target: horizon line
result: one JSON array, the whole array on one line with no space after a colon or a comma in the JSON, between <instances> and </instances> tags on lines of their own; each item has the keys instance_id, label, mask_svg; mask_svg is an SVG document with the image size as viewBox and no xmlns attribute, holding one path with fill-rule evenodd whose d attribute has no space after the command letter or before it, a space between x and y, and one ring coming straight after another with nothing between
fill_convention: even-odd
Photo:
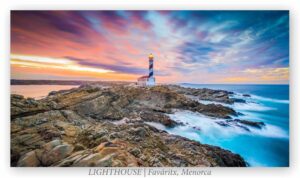
<instances>
[{"instance_id":1,"label":"horizon line","mask_svg":"<svg viewBox=\"0 0 300 178\"><path fill-rule=\"evenodd\" d=\"M163 83L157 83L160 84L183 84L200 85L290 85L290 83L195 83L183 82L179 82L169 83L165 82ZM127 82L134 83L137 81L131 81L113 80L81 80L57 79L10 79L12 82L12 80L23 81L65 81L82 82Z\"/></svg>"}]
</instances>

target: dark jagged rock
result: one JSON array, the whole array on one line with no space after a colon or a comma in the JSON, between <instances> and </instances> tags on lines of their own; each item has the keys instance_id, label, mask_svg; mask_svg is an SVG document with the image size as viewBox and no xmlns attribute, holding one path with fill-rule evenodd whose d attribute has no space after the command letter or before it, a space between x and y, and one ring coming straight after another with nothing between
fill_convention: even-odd
<instances>
[{"instance_id":1,"label":"dark jagged rock","mask_svg":"<svg viewBox=\"0 0 300 178\"><path fill-rule=\"evenodd\" d=\"M244 97L251 97L251 95L249 94L243 94Z\"/></svg>"},{"instance_id":2,"label":"dark jagged rock","mask_svg":"<svg viewBox=\"0 0 300 178\"><path fill-rule=\"evenodd\" d=\"M22 117L31 115L47 111L51 110L51 107L46 103L42 103L33 99L34 98L24 98L23 96L12 94L11 97L11 119L13 119L17 117Z\"/></svg>"},{"instance_id":3,"label":"dark jagged rock","mask_svg":"<svg viewBox=\"0 0 300 178\"><path fill-rule=\"evenodd\" d=\"M227 123L229 122L221 121L217 121L216 123L221 126L227 127L231 126Z\"/></svg>"},{"instance_id":4,"label":"dark jagged rock","mask_svg":"<svg viewBox=\"0 0 300 178\"><path fill-rule=\"evenodd\" d=\"M265 126L264 122L257 122L255 121L245 120L236 119L234 120L245 125L252 126L253 127L260 128L260 129L264 126Z\"/></svg>"},{"instance_id":5,"label":"dark jagged rock","mask_svg":"<svg viewBox=\"0 0 300 178\"><path fill-rule=\"evenodd\" d=\"M221 90L215 90L204 88L197 89L195 88L187 88L176 85L172 85L171 88L177 92L185 95L195 97L196 99L210 101L224 103L228 104L232 104L235 102L245 103L245 100L241 99L233 98L230 97L235 93L229 91Z\"/></svg>"},{"instance_id":6,"label":"dark jagged rock","mask_svg":"<svg viewBox=\"0 0 300 178\"><path fill-rule=\"evenodd\" d=\"M234 98L232 98L233 101L239 103L246 103L246 101L242 99Z\"/></svg>"},{"instance_id":7,"label":"dark jagged rock","mask_svg":"<svg viewBox=\"0 0 300 178\"><path fill-rule=\"evenodd\" d=\"M232 120L220 121L215 122L218 124L225 127L232 126L232 125L237 126L244 129L244 130L249 131L251 130L246 127L244 125L253 127L260 129L264 126L266 125L262 122L259 122L247 120L235 119ZM243 125L239 125L242 124L243 124ZM238 124L239 122L240 124Z\"/></svg>"},{"instance_id":8,"label":"dark jagged rock","mask_svg":"<svg viewBox=\"0 0 300 178\"><path fill-rule=\"evenodd\" d=\"M181 123L171 120L167 114L173 113L177 109L189 110L207 115L213 118L227 118L238 113L230 108L215 104L205 105L191 99L170 86L141 87L126 85L93 85L86 85L66 91L53 92L45 98L37 100L16 95L11 96L12 107L11 118L11 166L116 166L120 167L127 166L214 166L246 166L245 161L238 155L217 147L202 144L182 137L171 135L146 124L145 122L157 122L169 127L173 127Z\"/></svg>"},{"instance_id":9,"label":"dark jagged rock","mask_svg":"<svg viewBox=\"0 0 300 178\"><path fill-rule=\"evenodd\" d=\"M142 111L140 114L140 118L145 121L154 122L158 122L168 127L173 127L179 124L175 121L171 119L170 118L170 117L162 113L158 112L153 112Z\"/></svg>"},{"instance_id":10,"label":"dark jagged rock","mask_svg":"<svg viewBox=\"0 0 300 178\"><path fill-rule=\"evenodd\" d=\"M228 107L224 107L223 105L217 104L210 104L206 105L202 105L201 107L199 107L196 109L191 108L190 110L192 111L196 111L205 115L218 118L231 119L231 116L237 116L238 114L232 109Z\"/></svg>"}]
</instances>

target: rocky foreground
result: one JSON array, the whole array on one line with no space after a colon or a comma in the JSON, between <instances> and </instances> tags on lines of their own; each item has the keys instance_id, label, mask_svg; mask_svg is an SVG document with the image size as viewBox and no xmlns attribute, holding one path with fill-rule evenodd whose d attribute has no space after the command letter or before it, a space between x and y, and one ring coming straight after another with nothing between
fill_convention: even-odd
<instances>
[{"instance_id":1,"label":"rocky foreground","mask_svg":"<svg viewBox=\"0 0 300 178\"><path fill-rule=\"evenodd\" d=\"M50 92L48 96L40 100L36 100L32 98L25 98L20 95L11 95L11 166L18 166L86 166L115 167L138 166L150 167L171 166L203 166L242 167L247 165L244 159L239 155L218 147L199 143L179 136L172 135L146 124L145 122L157 122L171 128L181 123L171 120L167 114L172 113L177 110L187 110L200 113L215 118L222 118L250 125L256 123L234 120L230 118L238 114L233 109L217 104L204 105L191 97L213 101L228 103L236 102L228 96L232 93L220 90L198 89L188 89L173 85L162 85L148 88L125 84L104 85L98 84L89 84L70 90L54 92Z\"/></svg>"}]
</instances>

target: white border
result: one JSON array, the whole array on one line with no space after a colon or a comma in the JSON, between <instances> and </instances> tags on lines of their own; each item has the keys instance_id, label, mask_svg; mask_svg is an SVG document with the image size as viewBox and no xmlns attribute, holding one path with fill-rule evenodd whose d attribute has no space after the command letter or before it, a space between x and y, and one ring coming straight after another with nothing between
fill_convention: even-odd
<instances>
[{"instance_id":1,"label":"white border","mask_svg":"<svg viewBox=\"0 0 300 178\"><path fill-rule=\"evenodd\" d=\"M0 82L0 110L1 142L0 171L1 177L52 177L78 177L82 178L88 175L88 169L82 168L10 168L10 130L9 103L10 89L9 85L10 73L9 57L10 51L10 10L103 10L111 10L115 9L124 10L213 10L290 10L290 168L212 168L212 177L226 177L235 178L245 177L243 178L252 177L258 178L263 177L271 177L280 178L287 177L291 178L299 176L299 154L296 150L300 150L299 143L300 138L299 129L299 117L296 118L300 100L299 95L299 79L299 52L300 40L298 35L300 24L300 6L298 0L208 0L204 2L204 0L113 0L109 1L101 0L4 0L0 0L1 25L0 36L1 46L0 55L1 59L0 70L1 75Z\"/></svg>"}]
</instances>

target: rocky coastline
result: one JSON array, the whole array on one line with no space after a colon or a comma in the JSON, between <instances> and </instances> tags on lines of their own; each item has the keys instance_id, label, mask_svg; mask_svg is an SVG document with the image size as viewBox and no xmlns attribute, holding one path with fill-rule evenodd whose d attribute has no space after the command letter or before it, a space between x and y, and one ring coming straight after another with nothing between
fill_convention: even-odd
<instances>
[{"instance_id":1,"label":"rocky coastline","mask_svg":"<svg viewBox=\"0 0 300 178\"><path fill-rule=\"evenodd\" d=\"M219 124L224 126L237 123L257 127L263 127L264 123L235 119L231 117L240 114L230 108L219 104L203 104L192 98L230 104L243 101L229 97L234 93L221 90L199 89L185 88L175 85L160 85L152 87L142 87L131 84L108 84L95 83L91 84L84 84L77 88L49 93L47 97L37 100L14 94L11 95L11 166L24 167L46 167L50 166L75 167L95 166L102 167L125 167L129 166L160 167L166 166L177 167L197 166L202 167L244 167L248 165L241 156L219 147L200 143L186 138L170 134L147 124L146 122L154 122L162 124L167 127L173 127L182 124L171 119L168 115L178 110L186 110L203 114L212 118L223 118L224 122Z\"/></svg>"}]
</instances>

